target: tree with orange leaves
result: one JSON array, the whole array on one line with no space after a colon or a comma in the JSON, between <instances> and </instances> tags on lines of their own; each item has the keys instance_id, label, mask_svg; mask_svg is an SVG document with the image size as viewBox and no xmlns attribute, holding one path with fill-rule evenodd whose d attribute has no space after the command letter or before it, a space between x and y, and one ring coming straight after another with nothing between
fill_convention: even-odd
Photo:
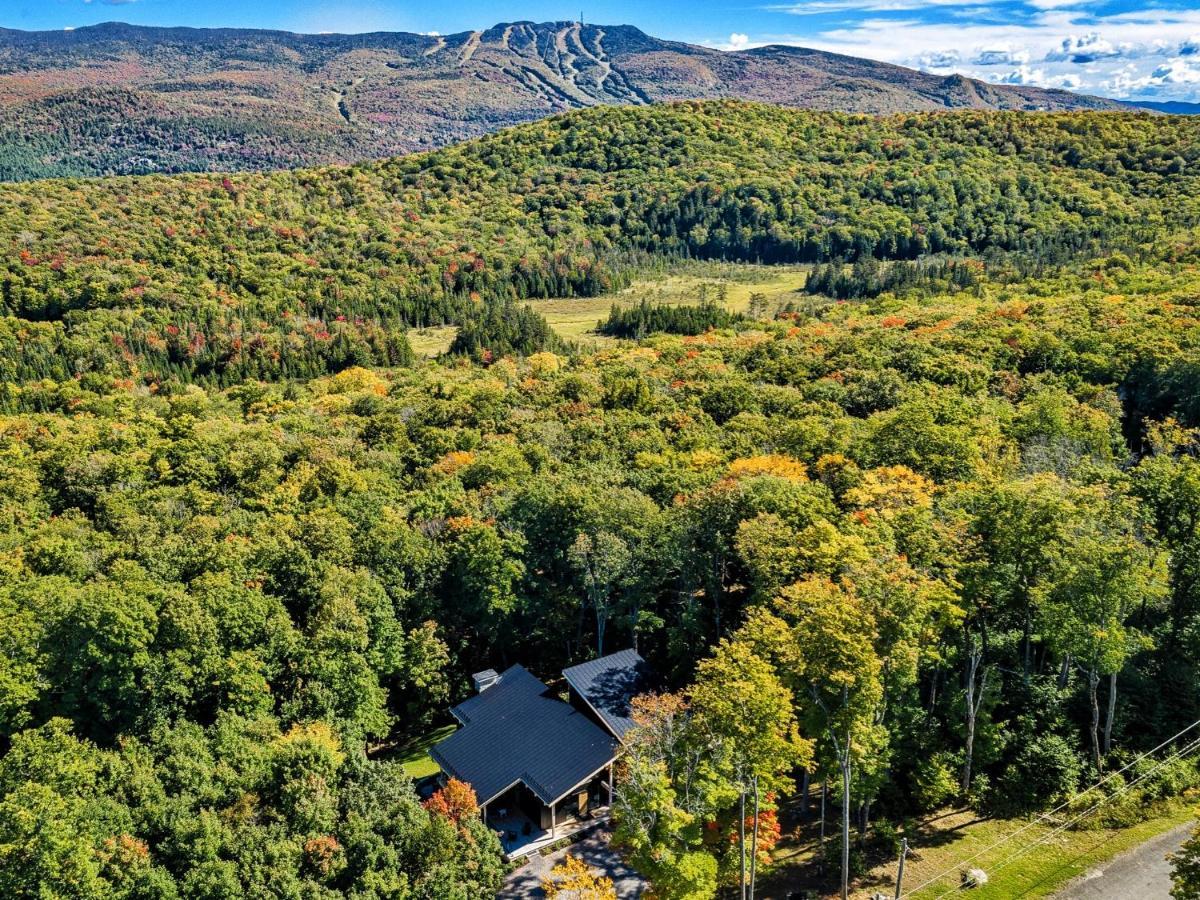
<instances>
[{"instance_id":1,"label":"tree with orange leaves","mask_svg":"<svg viewBox=\"0 0 1200 900\"><path fill-rule=\"evenodd\" d=\"M429 811L457 824L469 817L478 815L479 809L476 795L471 785L451 777L445 785L431 796L423 805Z\"/></svg>"}]
</instances>

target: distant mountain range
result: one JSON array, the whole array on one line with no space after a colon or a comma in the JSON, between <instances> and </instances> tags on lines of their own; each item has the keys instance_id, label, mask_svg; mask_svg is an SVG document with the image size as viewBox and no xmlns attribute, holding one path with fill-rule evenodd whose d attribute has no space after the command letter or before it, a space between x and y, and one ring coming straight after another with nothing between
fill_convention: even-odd
<instances>
[{"instance_id":1,"label":"distant mountain range","mask_svg":"<svg viewBox=\"0 0 1200 900\"><path fill-rule=\"evenodd\" d=\"M1200 115L1200 103L1181 101L1159 101L1137 100L1125 102L1128 107L1147 109L1165 114L1180 115Z\"/></svg>"},{"instance_id":2,"label":"distant mountain range","mask_svg":"<svg viewBox=\"0 0 1200 900\"><path fill-rule=\"evenodd\" d=\"M446 36L395 33L308 35L263 30L155 28L109 23L70 31L30 32L0 29L0 179L196 170L250 170L355 161L428 149L569 109L600 104L642 104L659 101L724 97L764 101L793 107L869 113L970 108L1045 110L1125 108L1116 101L1033 87L992 85L961 76L942 77L883 63L795 47L773 46L731 53L654 38L633 27L520 22Z\"/></svg>"}]
</instances>

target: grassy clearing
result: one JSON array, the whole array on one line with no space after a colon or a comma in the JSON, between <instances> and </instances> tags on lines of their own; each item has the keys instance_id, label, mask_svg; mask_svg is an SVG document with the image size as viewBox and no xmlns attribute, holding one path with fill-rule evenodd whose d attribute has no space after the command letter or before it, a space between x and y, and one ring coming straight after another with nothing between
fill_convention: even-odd
<instances>
[{"instance_id":1,"label":"grassy clearing","mask_svg":"<svg viewBox=\"0 0 1200 900\"><path fill-rule=\"evenodd\" d=\"M1090 868L1179 825L1193 820L1195 810L1181 802L1164 809L1161 815L1127 828L1066 831L1050 836L1055 828L1051 825L1037 823L1008 843L984 853L969 865L989 873L990 883L970 891L970 896L979 900L1002 900L1047 897ZM920 851L920 858L906 868L906 883L913 888L948 868L954 867L954 872L912 895L919 900L931 900L960 884L958 861L970 857L1012 834L1026 823L1019 820L988 820L970 825L942 844ZM873 873L891 884L895 867ZM1049 838L1034 849L1017 856L1024 848L1043 838Z\"/></svg>"},{"instance_id":2,"label":"grassy clearing","mask_svg":"<svg viewBox=\"0 0 1200 900\"><path fill-rule=\"evenodd\" d=\"M636 279L630 286L620 291L589 298L534 300L529 305L544 316L553 329L563 338L585 345L602 345L613 341L594 332L596 324L607 316L613 304L631 306L643 301L672 305L696 304L705 299L716 301L724 295L724 306L732 311L745 313L753 293L762 293L770 305L780 305L803 286L808 268L795 266L763 266L743 264L692 264L670 274Z\"/></svg>"},{"instance_id":3,"label":"grassy clearing","mask_svg":"<svg viewBox=\"0 0 1200 900\"><path fill-rule=\"evenodd\" d=\"M403 765L405 771L412 779L417 780L437 773L440 769L428 753L429 748L447 737L455 731L457 726L452 724L438 728L417 738L411 740L395 749L393 758Z\"/></svg>"},{"instance_id":4,"label":"grassy clearing","mask_svg":"<svg viewBox=\"0 0 1200 900\"><path fill-rule=\"evenodd\" d=\"M457 326L447 325L408 331L409 342L416 356L433 357L445 352L449 349L457 333Z\"/></svg>"},{"instance_id":5,"label":"grassy clearing","mask_svg":"<svg viewBox=\"0 0 1200 900\"><path fill-rule=\"evenodd\" d=\"M753 293L763 293L770 308L783 305L803 286L809 268L798 266L772 266L726 263L682 263L670 274L652 275L637 279L628 287L620 291L589 298L557 298L530 301L529 305L543 316L558 335L567 340L586 346L601 346L615 341L594 332L597 322L607 317L613 303L627 306L646 301L671 305L697 304L703 299L718 301L723 294L725 307L736 312L746 312ZM410 343L418 356L435 356L447 351L458 329L454 326L439 326L409 332Z\"/></svg>"},{"instance_id":6,"label":"grassy clearing","mask_svg":"<svg viewBox=\"0 0 1200 900\"><path fill-rule=\"evenodd\" d=\"M1183 800L1164 805L1157 816L1128 828L1064 831L1049 837L1056 825L1036 823L1000 846L993 846L1027 826L1028 819L985 819L968 810L946 811L918 820L909 835L911 849L905 872L905 894L945 871L949 873L910 895L915 900L932 900L960 885L960 871L977 867L989 874L990 883L960 895L982 900L1007 900L1048 897L1091 868L1182 824L1194 821L1195 808ZM759 894L766 900L781 900L795 893L823 898L836 896L836 870L826 869L825 878L815 869L817 843L814 826L809 826L781 842L775 853L776 862ZM867 900L877 892L893 895L896 859L882 859L852 886L852 898ZM838 822L830 822L829 840L836 840ZM1015 855L1045 837L1047 841L1013 859Z\"/></svg>"}]
</instances>

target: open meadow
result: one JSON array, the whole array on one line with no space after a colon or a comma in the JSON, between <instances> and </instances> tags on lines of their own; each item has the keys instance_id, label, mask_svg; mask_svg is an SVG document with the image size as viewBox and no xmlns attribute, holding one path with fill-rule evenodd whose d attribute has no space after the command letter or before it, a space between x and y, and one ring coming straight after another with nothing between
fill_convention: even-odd
<instances>
[{"instance_id":1,"label":"open meadow","mask_svg":"<svg viewBox=\"0 0 1200 900\"><path fill-rule=\"evenodd\" d=\"M629 307L644 302L673 306L698 304L710 300L732 312L747 314L751 312L751 300L756 294L762 298L761 315L770 315L791 300L799 302L809 266L787 265L760 265L743 263L679 262L661 274L646 274L635 278L632 284L621 290L592 297L538 299L527 301L527 305L543 317L558 336L583 348L611 344L614 339L596 332L596 324L607 316L614 305ZM431 357L447 352L458 330L457 326L447 325L409 331L409 341L416 354Z\"/></svg>"}]
</instances>

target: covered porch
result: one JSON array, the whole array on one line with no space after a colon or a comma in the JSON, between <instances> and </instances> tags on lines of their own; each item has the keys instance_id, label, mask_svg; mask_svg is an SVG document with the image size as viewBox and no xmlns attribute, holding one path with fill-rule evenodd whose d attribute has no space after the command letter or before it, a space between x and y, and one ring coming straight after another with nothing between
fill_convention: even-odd
<instances>
[{"instance_id":1,"label":"covered porch","mask_svg":"<svg viewBox=\"0 0 1200 900\"><path fill-rule=\"evenodd\" d=\"M561 839L570 837L608 819L612 801L612 763L550 803L546 803L521 780L481 806L480 812L485 823L498 835L507 859L511 861L535 853Z\"/></svg>"}]
</instances>

